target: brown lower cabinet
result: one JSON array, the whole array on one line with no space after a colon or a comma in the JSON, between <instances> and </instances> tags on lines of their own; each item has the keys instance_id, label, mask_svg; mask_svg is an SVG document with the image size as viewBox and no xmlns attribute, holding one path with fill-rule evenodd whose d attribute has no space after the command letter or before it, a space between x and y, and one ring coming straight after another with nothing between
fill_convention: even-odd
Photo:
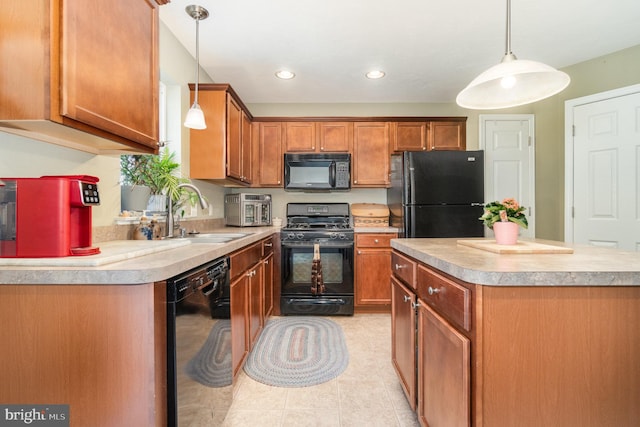
<instances>
[{"instance_id":1,"label":"brown lower cabinet","mask_svg":"<svg viewBox=\"0 0 640 427\"><path fill-rule=\"evenodd\" d=\"M255 344L264 326L266 319L270 313L269 307L273 302L273 238L269 237L237 251L230 255L230 305L232 348L232 362L234 378L241 369L248 354Z\"/></svg>"},{"instance_id":2,"label":"brown lower cabinet","mask_svg":"<svg viewBox=\"0 0 640 427\"><path fill-rule=\"evenodd\" d=\"M166 282L153 283L124 285L66 284L21 284L0 286L0 400L3 405L69 404L69 426L165 426L167 422L166 388L167 384L167 367Z\"/></svg>"},{"instance_id":3,"label":"brown lower cabinet","mask_svg":"<svg viewBox=\"0 0 640 427\"><path fill-rule=\"evenodd\" d=\"M391 258L391 249L390 240L397 237L397 233L355 233L355 264L354 279L355 283L354 290L355 295L354 308L355 312L389 312L391 301L391 291L389 285Z\"/></svg>"},{"instance_id":4,"label":"brown lower cabinet","mask_svg":"<svg viewBox=\"0 0 640 427\"><path fill-rule=\"evenodd\" d=\"M391 277L392 305L392 363L396 372L409 403L412 409L416 409L416 348L416 319L414 306L415 302L415 294L399 281L396 277Z\"/></svg>"},{"instance_id":5,"label":"brown lower cabinet","mask_svg":"<svg viewBox=\"0 0 640 427\"><path fill-rule=\"evenodd\" d=\"M418 382L417 386L418 396L417 410L420 423L425 426L468 426L470 422L470 340L459 332L434 310L418 299L417 342L418 346L417 359Z\"/></svg>"},{"instance_id":6,"label":"brown lower cabinet","mask_svg":"<svg viewBox=\"0 0 640 427\"><path fill-rule=\"evenodd\" d=\"M589 427L610 426L636 427L640 420L640 367L638 360L640 341L637 326L640 322L640 287L624 286L565 286L552 284L533 286L485 286L462 281L394 250L392 254L392 362L410 404L416 411L421 425L432 427L466 426L487 427L520 426L530 427L549 426Z\"/></svg>"}]
</instances>

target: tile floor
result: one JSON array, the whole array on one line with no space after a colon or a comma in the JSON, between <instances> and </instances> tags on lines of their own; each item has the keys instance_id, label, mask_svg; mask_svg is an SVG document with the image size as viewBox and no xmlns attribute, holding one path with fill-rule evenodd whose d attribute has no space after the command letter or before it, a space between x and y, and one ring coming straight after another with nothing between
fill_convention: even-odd
<instances>
[{"instance_id":1,"label":"tile floor","mask_svg":"<svg viewBox=\"0 0 640 427\"><path fill-rule=\"evenodd\" d=\"M389 314L358 314L351 317L334 316L329 318L342 326L350 356L348 367L340 376L329 382L315 386L300 388L279 388L258 383L241 372L234 388L234 400L222 426L229 427L294 427L313 426L324 427L371 426L397 427L419 426L415 414L411 411L391 363L391 322Z\"/></svg>"}]
</instances>

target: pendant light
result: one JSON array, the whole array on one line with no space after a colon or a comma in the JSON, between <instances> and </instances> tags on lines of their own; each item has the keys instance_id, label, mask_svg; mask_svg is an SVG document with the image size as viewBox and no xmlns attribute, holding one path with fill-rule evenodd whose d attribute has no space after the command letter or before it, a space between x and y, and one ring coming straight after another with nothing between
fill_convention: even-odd
<instances>
[{"instance_id":1,"label":"pendant light","mask_svg":"<svg viewBox=\"0 0 640 427\"><path fill-rule=\"evenodd\" d=\"M478 76L464 89L458 95L455 102L462 107L472 109L497 109L517 106L535 102L559 93L569 85L570 77L565 73L539 62L527 60L518 60L511 50L511 1L507 0L506 51L500 63L490 68Z\"/></svg>"},{"instance_id":2,"label":"pendant light","mask_svg":"<svg viewBox=\"0 0 640 427\"><path fill-rule=\"evenodd\" d=\"M193 129L205 129L206 125L203 112L199 107L198 100L199 68L200 70L199 59L199 22L209 16L209 12L203 7L196 5L190 5L185 8L188 15L190 15L196 22L196 76L194 101L185 118L184 126Z\"/></svg>"}]
</instances>

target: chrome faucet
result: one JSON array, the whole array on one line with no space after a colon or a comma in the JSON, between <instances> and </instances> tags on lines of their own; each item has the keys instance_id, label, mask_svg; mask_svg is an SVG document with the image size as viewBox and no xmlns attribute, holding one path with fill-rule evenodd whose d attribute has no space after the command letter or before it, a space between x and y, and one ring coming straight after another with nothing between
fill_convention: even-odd
<instances>
[{"instance_id":1,"label":"chrome faucet","mask_svg":"<svg viewBox=\"0 0 640 427\"><path fill-rule=\"evenodd\" d=\"M168 197L168 209L166 221L165 238L169 238L173 237L174 225L173 205L173 201L170 195ZM208 204L202 195L199 189L193 185L188 183L182 183L175 188L187 188L193 191L198 197L199 202L202 209L208 209Z\"/></svg>"}]
</instances>

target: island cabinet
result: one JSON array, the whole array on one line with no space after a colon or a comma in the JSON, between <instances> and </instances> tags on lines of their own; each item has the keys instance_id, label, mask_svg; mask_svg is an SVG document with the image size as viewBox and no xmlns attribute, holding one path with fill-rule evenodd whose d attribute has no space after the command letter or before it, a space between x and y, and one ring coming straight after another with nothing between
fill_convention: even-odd
<instances>
[{"instance_id":1,"label":"island cabinet","mask_svg":"<svg viewBox=\"0 0 640 427\"><path fill-rule=\"evenodd\" d=\"M355 295L354 308L356 312L389 312L391 307L391 290L389 284L391 261L391 251L390 240L397 237L397 233L365 233L355 233L355 266L354 275L355 285L354 289Z\"/></svg>"},{"instance_id":2,"label":"island cabinet","mask_svg":"<svg viewBox=\"0 0 640 427\"><path fill-rule=\"evenodd\" d=\"M415 293L395 276L391 276L392 324L392 363L397 374L404 392L412 409L415 410L417 399L416 394L417 390L416 373L417 369L416 362L416 323L415 306L416 300Z\"/></svg>"},{"instance_id":3,"label":"island cabinet","mask_svg":"<svg viewBox=\"0 0 640 427\"><path fill-rule=\"evenodd\" d=\"M273 238L269 237L230 254L230 300L233 376L235 377L240 370L248 354L255 344L263 328L268 315L265 294L267 292L273 295ZM274 299L271 295L271 305Z\"/></svg>"},{"instance_id":4,"label":"island cabinet","mask_svg":"<svg viewBox=\"0 0 640 427\"><path fill-rule=\"evenodd\" d=\"M119 285L85 284L32 284L24 283L0 286L0 377L0 402L5 405L69 404L69 426L166 426L167 408L167 369L166 282L156 283Z\"/></svg>"},{"instance_id":5,"label":"island cabinet","mask_svg":"<svg viewBox=\"0 0 640 427\"><path fill-rule=\"evenodd\" d=\"M289 121L284 123L285 127L285 139L284 148L285 152L350 152L353 133L353 124L349 122L301 121Z\"/></svg>"},{"instance_id":6,"label":"island cabinet","mask_svg":"<svg viewBox=\"0 0 640 427\"><path fill-rule=\"evenodd\" d=\"M200 179L240 186L248 186L253 180L253 158L252 117L240 99L229 84L199 84L198 99L199 104L204 114L207 128L200 130L190 129L190 178L195 179ZM195 95L195 84L190 84L192 103Z\"/></svg>"},{"instance_id":7,"label":"island cabinet","mask_svg":"<svg viewBox=\"0 0 640 427\"><path fill-rule=\"evenodd\" d=\"M466 150L466 117L452 117L450 118L433 118L428 120L420 121L413 120L393 122L390 123L391 136L390 140L392 152L411 151L444 150Z\"/></svg>"},{"instance_id":8,"label":"island cabinet","mask_svg":"<svg viewBox=\"0 0 640 427\"><path fill-rule=\"evenodd\" d=\"M259 122L254 124L254 134L258 141L258 150L259 156L256 160L258 167L258 187L283 187L283 152L284 124L281 122Z\"/></svg>"},{"instance_id":9,"label":"island cabinet","mask_svg":"<svg viewBox=\"0 0 640 427\"><path fill-rule=\"evenodd\" d=\"M640 418L640 368L637 357L640 352L640 335L636 332L640 319L640 286L568 286L561 284L537 285L481 285L463 281L394 249L392 256L392 361L410 404L415 408L421 425L430 427L453 426L586 426L593 427L606 425L631 427L637 425Z\"/></svg>"},{"instance_id":10,"label":"island cabinet","mask_svg":"<svg viewBox=\"0 0 640 427\"><path fill-rule=\"evenodd\" d=\"M354 122L352 170L352 186L356 188L361 187L387 187L390 183L389 129L389 122Z\"/></svg>"},{"instance_id":11,"label":"island cabinet","mask_svg":"<svg viewBox=\"0 0 640 427\"><path fill-rule=\"evenodd\" d=\"M0 22L3 33L3 41L0 45L0 61L2 65L2 89L0 93L0 130L97 154L116 152L158 153L158 90L159 74L158 3L150 0L108 2L96 0L47 1L27 0L4 0Z\"/></svg>"}]
</instances>

